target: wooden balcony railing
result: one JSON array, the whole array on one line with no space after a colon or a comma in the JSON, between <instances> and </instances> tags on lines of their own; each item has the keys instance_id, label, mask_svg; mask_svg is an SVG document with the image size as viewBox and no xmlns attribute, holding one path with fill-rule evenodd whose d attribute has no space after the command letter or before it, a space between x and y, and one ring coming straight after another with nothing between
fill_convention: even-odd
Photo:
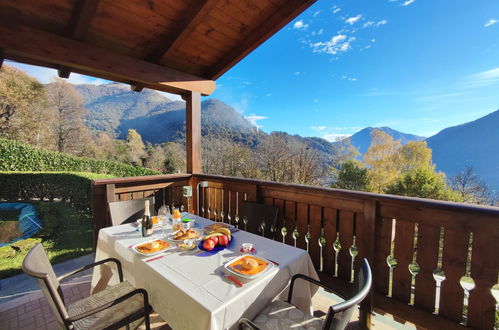
<instances>
[{"instance_id":1,"label":"wooden balcony railing","mask_svg":"<svg viewBox=\"0 0 499 330\"><path fill-rule=\"evenodd\" d=\"M490 329L494 327L497 303L490 290L498 282L499 254L499 208L359 192L199 174L183 174L93 181L93 201L96 230L110 225L106 202L136 198L156 194L156 200L170 204L189 206L189 211L214 220L228 222L245 228L238 214L240 201L247 200L278 206L279 218L276 228L265 228L275 232L275 239L307 250L323 280L329 282L341 291L348 292L357 265L361 258L367 257L373 269L374 285L371 296L361 305L361 321L369 325L372 310L393 315L396 319L411 322L421 327L430 329L438 327ZM182 188L185 184L193 187L193 198L188 200L182 197ZM207 181L208 187L196 189L201 181Z\"/></svg>"}]
</instances>

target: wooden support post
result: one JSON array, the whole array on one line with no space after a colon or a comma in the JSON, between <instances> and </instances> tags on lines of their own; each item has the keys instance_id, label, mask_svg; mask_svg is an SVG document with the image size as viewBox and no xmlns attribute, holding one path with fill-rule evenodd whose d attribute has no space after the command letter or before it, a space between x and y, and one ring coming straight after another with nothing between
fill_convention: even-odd
<instances>
[{"instance_id":1,"label":"wooden support post","mask_svg":"<svg viewBox=\"0 0 499 330\"><path fill-rule=\"evenodd\" d=\"M0 48L0 68L1 70L4 60L4 52L2 48Z\"/></svg>"},{"instance_id":2,"label":"wooden support post","mask_svg":"<svg viewBox=\"0 0 499 330\"><path fill-rule=\"evenodd\" d=\"M201 173L201 111L200 92L188 92L183 95L186 101L186 149L187 173Z\"/></svg>"},{"instance_id":3,"label":"wooden support post","mask_svg":"<svg viewBox=\"0 0 499 330\"><path fill-rule=\"evenodd\" d=\"M70 74L71 74L71 70L69 68L65 67L62 67L58 69L58 76L61 78L65 78L65 79L69 78Z\"/></svg>"},{"instance_id":4,"label":"wooden support post","mask_svg":"<svg viewBox=\"0 0 499 330\"><path fill-rule=\"evenodd\" d=\"M137 92L137 93L142 91L144 87L144 85L139 84L135 83L131 83L133 84L130 84L130 87L132 91Z\"/></svg>"},{"instance_id":5,"label":"wooden support post","mask_svg":"<svg viewBox=\"0 0 499 330\"><path fill-rule=\"evenodd\" d=\"M372 273L374 277L374 269L375 265L374 261L375 239L375 231L377 208L377 204L375 200L366 200L364 203L364 220L365 240L364 244L366 252L365 258L366 257L370 265ZM374 285L373 285L368 295L360 305L360 309L359 322L361 327L368 329L372 329L372 316L374 300Z\"/></svg>"}]
</instances>

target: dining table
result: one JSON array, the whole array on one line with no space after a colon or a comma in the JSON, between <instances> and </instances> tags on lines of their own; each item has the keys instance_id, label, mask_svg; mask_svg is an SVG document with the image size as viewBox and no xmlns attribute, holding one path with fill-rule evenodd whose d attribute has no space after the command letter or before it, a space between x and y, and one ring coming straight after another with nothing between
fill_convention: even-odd
<instances>
[{"instance_id":1,"label":"dining table","mask_svg":"<svg viewBox=\"0 0 499 330\"><path fill-rule=\"evenodd\" d=\"M104 228L99 231L95 257L97 261L112 257L120 260L123 268L124 278L137 288L143 288L148 291L151 307L174 329L235 329L241 317L252 319L274 299L286 299L290 280L293 275L300 273L318 280L318 275L306 250L298 248L251 233L233 228L232 240L227 247L219 251L204 251L198 247L188 250L175 247L154 256L144 256L134 251L133 246L151 239L151 237L143 237L136 223L129 223L116 226ZM229 261L242 255L241 249L242 243L252 243L254 247L252 254L269 261L269 269L254 279L247 279L231 274L242 286L222 275L229 272L223 266ZM293 304L306 313L311 313L311 300L318 288L304 281L298 281L293 291ZM109 285L118 284L117 271L106 265L95 267L92 278L92 293L96 293ZM193 214L183 213L181 218L189 218L200 231L206 226L215 222ZM170 231L169 226L165 231L156 225L152 237L166 239L164 235Z\"/></svg>"}]
</instances>

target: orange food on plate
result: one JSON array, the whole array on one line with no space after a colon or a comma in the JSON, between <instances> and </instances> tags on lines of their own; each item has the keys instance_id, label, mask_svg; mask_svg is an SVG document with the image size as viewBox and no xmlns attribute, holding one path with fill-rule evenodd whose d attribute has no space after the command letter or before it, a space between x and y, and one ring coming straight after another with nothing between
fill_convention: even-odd
<instances>
[{"instance_id":1,"label":"orange food on plate","mask_svg":"<svg viewBox=\"0 0 499 330\"><path fill-rule=\"evenodd\" d=\"M152 217L153 224L158 224L159 222L159 217L155 216Z\"/></svg>"},{"instance_id":2,"label":"orange food on plate","mask_svg":"<svg viewBox=\"0 0 499 330\"><path fill-rule=\"evenodd\" d=\"M256 257L250 256L246 256L239 259L230 264L229 267L230 269L243 275L256 275L265 270L268 265L268 263Z\"/></svg>"},{"instance_id":3,"label":"orange food on plate","mask_svg":"<svg viewBox=\"0 0 499 330\"><path fill-rule=\"evenodd\" d=\"M154 241L145 243L140 245L136 247L137 250L143 253L152 253L168 248L171 244L162 240L156 240Z\"/></svg>"}]
</instances>

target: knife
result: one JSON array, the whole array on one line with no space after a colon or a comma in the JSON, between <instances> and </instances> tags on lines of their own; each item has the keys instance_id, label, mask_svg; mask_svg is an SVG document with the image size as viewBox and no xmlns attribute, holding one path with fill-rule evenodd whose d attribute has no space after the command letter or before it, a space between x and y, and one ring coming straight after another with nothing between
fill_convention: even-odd
<instances>
[{"instance_id":1,"label":"knife","mask_svg":"<svg viewBox=\"0 0 499 330\"><path fill-rule=\"evenodd\" d=\"M237 286L242 287L243 285L242 283L233 277L224 273L223 271L220 271L220 275L227 278L236 284Z\"/></svg>"}]
</instances>

